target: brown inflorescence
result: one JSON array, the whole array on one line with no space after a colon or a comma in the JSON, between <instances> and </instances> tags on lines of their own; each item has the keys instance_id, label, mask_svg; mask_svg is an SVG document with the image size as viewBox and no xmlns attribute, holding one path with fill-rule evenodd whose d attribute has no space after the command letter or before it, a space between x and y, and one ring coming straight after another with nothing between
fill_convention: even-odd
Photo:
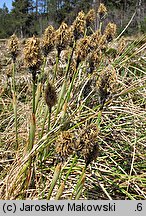
<instances>
[{"instance_id":1,"label":"brown inflorescence","mask_svg":"<svg viewBox=\"0 0 146 216\"><path fill-rule=\"evenodd\" d=\"M76 47L75 54L77 61L77 67L81 61L85 60L85 59L87 56L90 50L90 41L88 36L87 36L84 38L79 39L77 44Z\"/></svg>"},{"instance_id":2,"label":"brown inflorescence","mask_svg":"<svg viewBox=\"0 0 146 216\"><path fill-rule=\"evenodd\" d=\"M98 48L99 46L99 42L101 38L101 33L98 29L97 31L93 33L90 37L90 46L91 50L94 50Z\"/></svg>"},{"instance_id":3,"label":"brown inflorescence","mask_svg":"<svg viewBox=\"0 0 146 216\"><path fill-rule=\"evenodd\" d=\"M99 132L99 131L96 125L94 124L89 124L85 129L84 127L80 133L80 136L78 140L77 141L78 145L77 146L77 151L79 155L83 156L83 157L85 161L87 167L94 159L95 161L98 155L99 149L98 143L97 136Z\"/></svg>"},{"instance_id":4,"label":"brown inflorescence","mask_svg":"<svg viewBox=\"0 0 146 216\"><path fill-rule=\"evenodd\" d=\"M56 104L57 100L57 96L55 88L48 82L47 86L45 90L45 100L48 107L50 109Z\"/></svg>"},{"instance_id":5,"label":"brown inflorescence","mask_svg":"<svg viewBox=\"0 0 146 216\"><path fill-rule=\"evenodd\" d=\"M73 23L73 25L71 27L74 37L75 41L82 37L84 35L86 22L85 19L85 13L82 11L78 13L78 15Z\"/></svg>"},{"instance_id":6,"label":"brown inflorescence","mask_svg":"<svg viewBox=\"0 0 146 216\"><path fill-rule=\"evenodd\" d=\"M8 45L9 53L10 53L13 60L15 63L16 58L18 54L19 41L16 35L14 34L13 34L8 41Z\"/></svg>"},{"instance_id":7,"label":"brown inflorescence","mask_svg":"<svg viewBox=\"0 0 146 216\"><path fill-rule=\"evenodd\" d=\"M87 28L94 23L96 15L95 16L95 11L96 10L93 9L89 10L90 11L86 14L85 18L86 22L86 26Z\"/></svg>"},{"instance_id":8,"label":"brown inflorescence","mask_svg":"<svg viewBox=\"0 0 146 216\"><path fill-rule=\"evenodd\" d=\"M74 134L71 132L67 131L63 131L58 137L58 139L56 141L55 147L56 147L55 149L57 154L60 158L62 161L66 160L69 156L73 154L76 148L76 144Z\"/></svg>"},{"instance_id":9,"label":"brown inflorescence","mask_svg":"<svg viewBox=\"0 0 146 216\"><path fill-rule=\"evenodd\" d=\"M68 44L69 45L71 38L71 33L70 29L66 23L64 22L62 22L62 23L58 29L55 33L55 45L58 52L58 57L59 57L62 50L66 48L67 48Z\"/></svg>"},{"instance_id":10,"label":"brown inflorescence","mask_svg":"<svg viewBox=\"0 0 146 216\"><path fill-rule=\"evenodd\" d=\"M87 72L92 73L93 73L94 69L98 66L102 58L102 54L101 49L100 51L97 47L97 49L89 53L88 57L87 58L89 65L89 71Z\"/></svg>"},{"instance_id":11,"label":"brown inflorescence","mask_svg":"<svg viewBox=\"0 0 146 216\"><path fill-rule=\"evenodd\" d=\"M99 79L98 77L97 84L97 88L99 96L99 102L102 106L102 108L104 104L106 100L106 99L114 93L116 89L116 83L117 79L116 72L113 66L111 65L108 66L100 72Z\"/></svg>"},{"instance_id":12,"label":"brown inflorescence","mask_svg":"<svg viewBox=\"0 0 146 216\"><path fill-rule=\"evenodd\" d=\"M35 74L38 69L39 71L42 61L40 45L40 40L34 36L33 37L28 39L26 42L24 50L24 60L26 65L33 74Z\"/></svg>"},{"instance_id":13,"label":"brown inflorescence","mask_svg":"<svg viewBox=\"0 0 146 216\"><path fill-rule=\"evenodd\" d=\"M107 10L106 6L102 3L100 3L98 10L99 18L101 19L107 14Z\"/></svg>"},{"instance_id":14,"label":"brown inflorescence","mask_svg":"<svg viewBox=\"0 0 146 216\"><path fill-rule=\"evenodd\" d=\"M42 48L45 56L47 56L50 51L52 51L53 47L54 47L54 43L55 31L53 27L54 26L49 25L51 26L48 26L45 30L44 35L43 33Z\"/></svg>"},{"instance_id":15,"label":"brown inflorescence","mask_svg":"<svg viewBox=\"0 0 146 216\"><path fill-rule=\"evenodd\" d=\"M114 37L116 32L116 27L117 29L116 24L109 22L105 29L104 34L106 37L107 42L111 42L109 41L113 40Z\"/></svg>"}]
</instances>

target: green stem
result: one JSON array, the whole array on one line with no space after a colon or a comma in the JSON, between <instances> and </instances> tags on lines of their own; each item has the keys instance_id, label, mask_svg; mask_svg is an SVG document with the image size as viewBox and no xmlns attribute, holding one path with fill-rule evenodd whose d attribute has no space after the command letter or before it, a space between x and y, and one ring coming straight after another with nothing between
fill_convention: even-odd
<instances>
[{"instance_id":1,"label":"green stem","mask_svg":"<svg viewBox=\"0 0 146 216\"><path fill-rule=\"evenodd\" d=\"M68 178L72 170L72 168L73 168L77 161L77 156L75 154L75 157L74 157L71 165L68 171L64 181L64 185L65 185Z\"/></svg>"},{"instance_id":2,"label":"green stem","mask_svg":"<svg viewBox=\"0 0 146 216\"><path fill-rule=\"evenodd\" d=\"M64 80L61 90L58 102L58 104L57 108L54 123L56 120L56 118L59 112L62 107L61 105L61 101L65 92L67 80L68 75L71 63L71 62L75 48L76 44L75 40L74 42L71 53L69 57L67 66L66 67L66 71Z\"/></svg>"},{"instance_id":3,"label":"green stem","mask_svg":"<svg viewBox=\"0 0 146 216\"><path fill-rule=\"evenodd\" d=\"M50 129L51 116L51 107L49 107L49 111L48 124L48 133Z\"/></svg>"},{"instance_id":4,"label":"green stem","mask_svg":"<svg viewBox=\"0 0 146 216\"><path fill-rule=\"evenodd\" d=\"M72 198L75 193L76 190L76 194L75 199L78 199L80 194L81 194L81 192L83 188L85 178L86 166L82 171L81 175L79 179L73 192L70 199L72 199Z\"/></svg>"},{"instance_id":5,"label":"green stem","mask_svg":"<svg viewBox=\"0 0 146 216\"><path fill-rule=\"evenodd\" d=\"M44 137L43 136L45 124L48 114L48 106L46 106L45 112L43 120L42 128L40 138Z\"/></svg>"},{"instance_id":6,"label":"green stem","mask_svg":"<svg viewBox=\"0 0 146 216\"><path fill-rule=\"evenodd\" d=\"M15 62L13 62L12 78L12 90L13 104L14 115L15 121L15 143L16 141L15 148L17 151L18 147L18 128L17 113L17 97L16 88L15 73Z\"/></svg>"},{"instance_id":7,"label":"green stem","mask_svg":"<svg viewBox=\"0 0 146 216\"><path fill-rule=\"evenodd\" d=\"M48 201L50 198L55 185L56 185L56 183L59 177L61 169L61 164L58 164L55 169L54 174L50 187L47 198Z\"/></svg>"},{"instance_id":8,"label":"green stem","mask_svg":"<svg viewBox=\"0 0 146 216\"><path fill-rule=\"evenodd\" d=\"M55 67L54 74L53 78L52 83L54 83L57 73L58 66L59 60L59 56L57 52L56 58L56 62Z\"/></svg>"}]
</instances>

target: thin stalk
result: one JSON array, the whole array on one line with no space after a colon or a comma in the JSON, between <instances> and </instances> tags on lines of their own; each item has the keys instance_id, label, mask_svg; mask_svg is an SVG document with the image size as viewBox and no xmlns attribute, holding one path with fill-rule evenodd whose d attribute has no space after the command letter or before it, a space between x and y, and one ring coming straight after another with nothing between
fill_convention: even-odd
<instances>
[{"instance_id":1,"label":"thin stalk","mask_svg":"<svg viewBox=\"0 0 146 216\"><path fill-rule=\"evenodd\" d=\"M73 197L73 196L75 193L76 192L75 200L76 199L80 198L79 197L79 194L81 194L83 187L85 179L86 166L82 171L81 175L79 179L73 192L70 198L71 200Z\"/></svg>"},{"instance_id":2,"label":"thin stalk","mask_svg":"<svg viewBox=\"0 0 146 216\"><path fill-rule=\"evenodd\" d=\"M76 72L78 71L75 71L71 82L68 90L67 93L66 97L61 107L62 107L64 103L68 104L70 97L71 92L73 88L73 85L78 73ZM64 121L67 108L66 110L65 108L62 116L62 123Z\"/></svg>"},{"instance_id":3,"label":"thin stalk","mask_svg":"<svg viewBox=\"0 0 146 216\"><path fill-rule=\"evenodd\" d=\"M58 51L56 57L56 62L55 67L54 74L53 78L52 83L54 83L57 73L58 66L59 60L59 56Z\"/></svg>"},{"instance_id":4,"label":"thin stalk","mask_svg":"<svg viewBox=\"0 0 146 216\"><path fill-rule=\"evenodd\" d=\"M61 90L58 102L58 104L55 117L55 121L54 122L56 121L56 118L59 112L62 107L63 106L59 106L61 105L61 101L64 95L66 87L67 81L67 79L71 63L71 62L75 48L76 44L75 40L73 46L71 53L69 57L67 66L66 67L66 71L64 80Z\"/></svg>"},{"instance_id":5,"label":"thin stalk","mask_svg":"<svg viewBox=\"0 0 146 216\"><path fill-rule=\"evenodd\" d=\"M64 182L62 183L61 184L58 190L57 194L55 198L55 200L59 200L61 196L63 193L65 186Z\"/></svg>"},{"instance_id":6,"label":"thin stalk","mask_svg":"<svg viewBox=\"0 0 146 216\"><path fill-rule=\"evenodd\" d=\"M16 89L15 74L15 62L13 62L12 78L12 90L13 104L14 115L15 121L15 149L17 150L19 146L18 145L18 128L17 113L17 96Z\"/></svg>"},{"instance_id":7,"label":"thin stalk","mask_svg":"<svg viewBox=\"0 0 146 216\"><path fill-rule=\"evenodd\" d=\"M36 74L34 70L33 72L35 73L32 73L33 77L32 75L33 80L32 85L32 111L30 125L29 138L28 151L29 153L32 149L34 145L35 136L36 126L36 115L35 117L36 109L36 103L35 99L36 87ZM29 166L27 172L26 184L26 188L28 188L32 180L33 183L32 175L32 171L31 166L33 158L31 155L28 162Z\"/></svg>"},{"instance_id":8,"label":"thin stalk","mask_svg":"<svg viewBox=\"0 0 146 216\"><path fill-rule=\"evenodd\" d=\"M48 133L50 129L51 117L51 111L52 111L51 107L49 107L49 111L48 122Z\"/></svg>"},{"instance_id":9,"label":"thin stalk","mask_svg":"<svg viewBox=\"0 0 146 216\"><path fill-rule=\"evenodd\" d=\"M55 169L54 174L50 187L47 198L48 201L50 198L55 185L56 185L56 183L59 177L61 168L61 164L58 164Z\"/></svg>"},{"instance_id":10,"label":"thin stalk","mask_svg":"<svg viewBox=\"0 0 146 216\"><path fill-rule=\"evenodd\" d=\"M44 117L43 120L42 128L40 138L44 137L43 136L45 124L48 114L48 106L46 106L45 111Z\"/></svg>"},{"instance_id":11,"label":"thin stalk","mask_svg":"<svg viewBox=\"0 0 146 216\"><path fill-rule=\"evenodd\" d=\"M75 157L74 157L71 165L68 171L64 181L64 184L66 184L66 182L72 170L72 169L76 163L77 161L77 156L75 154Z\"/></svg>"}]
</instances>

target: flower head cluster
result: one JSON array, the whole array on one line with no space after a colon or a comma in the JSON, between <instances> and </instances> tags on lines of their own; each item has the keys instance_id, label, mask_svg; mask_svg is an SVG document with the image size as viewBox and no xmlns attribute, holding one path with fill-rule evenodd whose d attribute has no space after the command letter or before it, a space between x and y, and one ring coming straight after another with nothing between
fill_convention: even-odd
<instances>
[{"instance_id":1,"label":"flower head cluster","mask_svg":"<svg viewBox=\"0 0 146 216\"><path fill-rule=\"evenodd\" d=\"M77 61L77 65L86 58L90 50L90 45L89 47L90 41L88 35L87 37L79 39L78 44L77 42L75 53Z\"/></svg>"},{"instance_id":2,"label":"flower head cluster","mask_svg":"<svg viewBox=\"0 0 146 216\"><path fill-rule=\"evenodd\" d=\"M69 29L67 24L64 22L63 21L59 28L55 33L55 45L58 52L58 55L60 55L60 52L68 46L70 42L70 38L71 34L70 29Z\"/></svg>"},{"instance_id":3,"label":"flower head cluster","mask_svg":"<svg viewBox=\"0 0 146 216\"><path fill-rule=\"evenodd\" d=\"M116 88L116 83L117 79L116 72L113 66L111 65L110 65L108 66L102 71L101 72L97 81L97 86L99 97L99 103L103 106L105 102L109 95L112 95L112 92L113 94Z\"/></svg>"},{"instance_id":4,"label":"flower head cluster","mask_svg":"<svg viewBox=\"0 0 146 216\"><path fill-rule=\"evenodd\" d=\"M10 53L13 60L14 61L15 61L18 54L19 41L16 35L14 33L10 38L8 42L8 46L9 52Z\"/></svg>"},{"instance_id":5,"label":"flower head cluster","mask_svg":"<svg viewBox=\"0 0 146 216\"><path fill-rule=\"evenodd\" d=\"M72 31L74 36L75 41L82 37L84 35L85 29L85 23L86 25L85 17L85 13L82 11L78 13L78 15L73 23L72 27Z\"/></svg>"},{"instance_id":6,"label":"flower head cluster","mask_svg":"<svg viewBox=\"0 0 146 216\"><path fill-rule=\"evenodd\" d=\"M40 67L42 62L41 53L40 44L40 40L34 36L33 37L27 40L25 45L24 52L24 58L26 66L33 72L39 70Z\"/></svg>"},{"instance_id":7,"label":"flower head cluster","mask_svg":"<svg viewBox=\"0 0 146 216\"><path fill-rule=\"evenodd\" d=\"M92 124L82 129L80 133L76 135L75 131L73 132L65 131L61 132L61 133L56 141L56 152L60 157L62 160L66 160L70 155L75 154L82 156L85 160L86 166L91 162L97 158L98 152L98 147L97 138L98 130L96 126L97 125Z\"/></svg>"},{"instance_id":8,"label":"flower head cluster","mask_svg":"<svg viewBox=\"0 0 146 216\"><path fill-rule=\"evenodd\" d=\"M86 27L88 28L93 22L94 24L95 18L96 14L95 16L95 11L96 10L93 9L89 10L90 11L86 14L85 18L86 22Z\"/></svg>"},{"instance_id":9,"label":"flower head cluster","mask_svg":"<svg viewBox=\"0 0 146 216\"><path fill-rule=\"evenodd\" d=\"M56 104L57 100L57 96L55 88L49 83L48 83L46 88L45 91L45 100L48 107L50 109Z\"/></svg>"},{"instance_id":10,"label":"flower head cluster","mask_svg":"<svg viewBox=\"0 0 146 216\"><path fill-rule=\"evenodd\" d=\"M98 10L99 18L102 19L107 13L107 9L103 3L100 3Z\"/></svg>"},{"instance_id":11,"label":"flower head cluster","mask_svg":"<svg viewBox=\"0 0 146 216\"><path fill-rule=\"evenodd\" d=\"M80 136L78 140L77 141L78 145L77 146L77 151L79 155L83 156L83 157L85 160L86 166L91 162L97 158L98 154L99 147L98 144L97 140L97 136L99 132L97 126L94 124L90 124L92 125L88 125L85 129L84 127L80 133Z\"/></svg>"},{"instance_id":12,"label":"flower head cluster","mask_svg":"<svg viewBox=\"0 0 146 216\"><path fill-rule=\"evenodd\" d=\"M75 139L73 133L72 133L68 131L63 131L58 137L58 139L56 141L56 152L61 159L62 160L66 160L69 156L73 154L76 148L75 149L76 144Z\"/></svg>"},{"instance_id":13,"label":"flower head cluster","mask_svg":"<svg viewBox=\"0 0 146 216\"><path fill-rule=\"evenodd\" d=\"M109 22L105 29L104 34L106 37L106 39L109 43L112 39L113 40L114 37L116 32L116 24L110 22L110 24Z\"/></svg>"},{"instance_id":14,"label":"flower head cluster","mask_svg":"<svg viewBox=\"0 0 146 216\"><path fill-rule=\"evenodd\" d=\"M43 37L42 45L43 51L45 56L47 56L50 51L52 51L53 47L54 47L54 43L55 31L53 27L54 26L49 25L51 26L48 26L45 30Z\"/></svg>"}]
</instances>

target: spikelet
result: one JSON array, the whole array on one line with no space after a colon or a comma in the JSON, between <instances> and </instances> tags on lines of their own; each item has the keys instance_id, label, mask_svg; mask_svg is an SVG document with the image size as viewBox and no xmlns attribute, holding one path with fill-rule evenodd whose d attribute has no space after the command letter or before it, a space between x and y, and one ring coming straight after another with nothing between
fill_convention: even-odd
<instances>
[{"instance_id":1,"label":"spikelet","mask_svg":"<svg viewBox=\"0 0 146 216\"><path fill-rule=\"evenodd\" d=\"M116 24L110 22L110 24L109 22L105 29L104 34L106 37L106 39L109 43L112 39L113 40L114 37L116 32Z\"/></svg>"},{"instance_id":2,"label":"spikelet","mask_svg":"<svg viewBox=\"0 0 146 216\"><path fill-rule=\"evenodd\" d=\"M54 26L49 25L51 26L48 26L45 30L44 34L43 35L42 48L45 56L47 56L50 51L52 51L53 47L54 47L54 43L55 31L53 27Z\"/></svg>"},{"instance_id":3,"label":"spikelet","mask_svg":"<svg viewBox=\"0 0 146 216\"><path fill-rule=\"evenodd\" d=\"M99 96L99 103L103 106L107 98L113 94L116 88L116 83L117 79L116 72L113 66L111 65L108 66L103 70L101 72L98 79L96 85L97 83L97 88Z\"/></svg>"},{"instance_id":4,"label":"spikelet","mask_svg":"<svg viewBox=\"0 0 146 216\"><path fill-rule=\"evenodd\" d=\"M87 37L79 39L77 44L76 47L75 53L77 60L77 65L86 58L88 53L89 53L90 49L90 45L89 47L90 42L89 37L85 36Z\"/></svg>"},{"instance_id":5,"label":"spikelet","mask_svg":"<svg viewBox=\"0 0 146 216\"><path fill-rule=\"evenodd\" d=\"M89 64L89 68L88 72L90 73L94 73L93 72L95 68L95 66L96 68L98 64L99 66L99 62L100 63L102 58L102 54L101 49L100 51L97 47L97 49L89 53L88 57L87 58Z\"/></svg>"},{"instance_id":6,"label":"spikelet","mask_svg":"<svg viewBox=\"0 0 146 216\"><path fill-rule=\"evenodd\" d=\"M118 49L118 53L121 54L124 50L126 46L126 42L124 38L123 37L119 40Z\"/></svg>"},{"instance_id":7,"label":"spikelet","mask_svg":"<svg viewBox=\"0 0 146 216\"><path fill-rule=\"evenodd\" d=\"M107 13L107 9L103 3L100 3L98 10L99 18L102 19Z\"/></svg>"},{"instance_id":8,"label":"spikelet","mask_svg":"<svg viewBox=\"0 0 146 216\"><path fill-rule=\"evenodd\" d=\"M62 22L62 23L59 28L55 33L55 45L58 52L58 57L60 54L60 52L68 46L70 42L70 38L71 34L70 30L68 26L65 22Z\"/></svg>"},{"instance_id":9,"label":"spikelet","mask_svg":"<svg viewBox=\"0 0 146 216\"><path fill-rule=\"evenodd\" d=\"M56 145L55 143L56 148L55 149L57 154L61 159L62 161L67 159L68 157L74 153L75 149L76 141L75 143L75 138L73 134L74 133L72 133L68 131L63 131L58 137L57 141L56 139Z\"/></svg>"},{"instance_id":10,"label":"spikelet","mask_svg":"<svg viewBox=\"0 0 146 216\"><path fill-rule=\"evenodd\" d=\"M56 104L57 100L57 96L55 88L49 83L48 83L46 88L45 91L45 100L48 107L50 109Z\"/></svg>"},{"instance_id":11,"label":"spikelet","mask_svg":"<svg viewBox=\"0 0 146 216\"><path fill-rule=\"evenodd\" d=\"M98 29L97 31L93 33L90 37L90 46L91 50L96 50L94 49L98 48L100 39L101 39L101 33Z\"/></svg>"},{"instance_id":12,"label":"spikelet","mask_svg":"<svg viewBox=\"0 0 146 216\"><path fill-rule=\"evenodd\" d=\"M33 37L28 39L26 42L24 50L24 60L26 65L33 74L35 74L38 69L39 71L42 61L40 45L40 40L34 36Z\"/></svg>"},{"instance_id":13,"label":"spikelet","mask_svg":"<svg viewBox=\"0 0 146 216\"><path fill-rule=\"evenodd\" d=\"M90 11L86 14L85 18L86 22L86 26L87 28L94 23L96 15L95 16L95 11L96 10L93 9L89 10Z\"/></svg>"},{"instance_id":14,"label":"spikelet","mask_svg":"<svg viewBox=\"0 0 146 216\"><path fill-rule=\"evenodd\" d=\"M87 167L94 159L95 161L98 155L98 149L99 149L97 141L97 136L99 132L97 126L94 124L90 124L92 125L89 125L80 132L80 136L78 140L77 141L77 150L78 154L84 157L86 165Z\"/></svg>"},{"instance_id":15,"label":"spikelet","mask_svg":"<svg viewBox=\"0 0 146 216\"><path fill-rule=\"evenodd\" d=\"M85 13L82 11L78 13L78 15L73 23L73 25L71 26L75 41L82 37L84 35L86 22L85 19Z\"/></svg>"},{"instance_id":16,"label":"spikelet","mask_svg":"<svg viewBox=\"0 0 146 216\"><path fill-rule=\"evenodd\" d=\"M18 54L19 41L16 35L14 34L13 34L8 41L8 45L9 53L10 53L13 60L15 63L16 58Z\"/></svg>"}]
</instances>

